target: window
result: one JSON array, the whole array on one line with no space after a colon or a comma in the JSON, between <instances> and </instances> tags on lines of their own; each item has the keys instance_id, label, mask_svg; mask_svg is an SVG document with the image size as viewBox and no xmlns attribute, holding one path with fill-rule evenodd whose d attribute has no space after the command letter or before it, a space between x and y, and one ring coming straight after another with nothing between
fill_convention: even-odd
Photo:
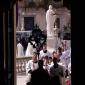
<instances>
[{"instance_id":1,"label":"window","mask_svg":"<svg viewBox=\"0 0 85 85\"><path fill-rule=\"evenodd\" d=\"M34 29L34 17L24 17L24 27L26 31L29 31Z\"/></svg>"}]
</instances>

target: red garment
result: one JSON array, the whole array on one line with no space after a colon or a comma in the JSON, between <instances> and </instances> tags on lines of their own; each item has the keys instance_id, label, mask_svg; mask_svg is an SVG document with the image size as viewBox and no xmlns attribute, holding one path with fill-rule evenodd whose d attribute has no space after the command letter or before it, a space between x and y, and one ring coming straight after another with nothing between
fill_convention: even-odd
<instances>
[{"instance_id":1,"label":"red garment","mask_svg":"<svg viewBox=\"0 0 85 85\"><path fill-rule=\"evenodd\" d=\"M66 83L66 85L70 85L70 82L67 78Z\"/></svg>"}]
</instances>

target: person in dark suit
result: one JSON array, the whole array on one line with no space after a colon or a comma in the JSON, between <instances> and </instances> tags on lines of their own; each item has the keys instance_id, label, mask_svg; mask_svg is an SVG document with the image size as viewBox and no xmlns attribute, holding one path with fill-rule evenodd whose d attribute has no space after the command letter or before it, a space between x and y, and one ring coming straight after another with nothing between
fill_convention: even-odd
<instances>
[{"instance_id":1,"label":"person in dark suit","mask_svg":"<svg viewBox=\"0 0 85 85\"><path fill-rule=\"evenodd\" d=\"M42 85L40 84L45 85L49 85L49 82L50 78L48 72L43 69L43 61L41 60L40 59L38 63L39 67L37 70L36 70L32 72L31 77L31 85Z\"/></svg>"},{"instance_id":2,"label":"person in dark suit","mask_svg":"<svg viewBox=\"0 0 85 85\"><path fill-rule=\"evenodd\" d=\"M50 73L51 81L51 85L65 85L63 81L63 79L64 75L62 65L61 67L58 63L58 59L54 57L53 60L53 64L54 64L50 69Z\"/></svg>"}]
</instances>

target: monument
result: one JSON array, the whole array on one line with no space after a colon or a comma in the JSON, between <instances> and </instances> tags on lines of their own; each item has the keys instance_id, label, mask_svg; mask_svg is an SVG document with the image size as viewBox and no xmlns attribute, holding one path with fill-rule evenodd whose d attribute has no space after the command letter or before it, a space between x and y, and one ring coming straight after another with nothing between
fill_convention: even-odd
<instances>
[{"instance_id":1,"label":"monument","mask_svg":"<svg viewBox=\"0 0 85 85\"><path fill-rule=\"evenodd\" d=\"M52 5L49 5L49 8L46 13L46 17L47 27L47 36L50 37L48 36L53 36L54 32L53 33L54 24L56 19L56 15L52 7Z\"/></svg>"},{"instance_id":2,"label":"monument","mask_svg":"<svg viewBox=\"0 0 85 85\"><path fill-rule=\"evenodd\" d=\"M56 49L58 46L58 40L59 42L58 37L58 29L56 25L54 25L55 22L57 18L57 14L56 13L53 9L52 5L49 5L49 8L46 13L46 19L47 29L46 27L47 31L47 49L51 54L55 49L56 51Z\"/></svg>"}]
</instances>

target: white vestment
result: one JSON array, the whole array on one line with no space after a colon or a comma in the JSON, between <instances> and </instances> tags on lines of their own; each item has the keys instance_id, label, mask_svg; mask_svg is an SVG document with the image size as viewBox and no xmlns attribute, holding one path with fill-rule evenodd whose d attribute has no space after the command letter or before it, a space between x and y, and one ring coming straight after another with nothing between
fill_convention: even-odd
<instances>
[{"instance_id":1,"label":"white vestment","mask_svg":"<svg viewBox=\"0 0 85 85\"><path fill-rule=\"evenodd\" d=\"M45 54L42 49L40 52L39 59L43 59L41 58L46 56L51 57L50 51L49 53L48 50Z\"/></svg>"},{"instance_id":2,"label":"white vestment","mask_svg":"<svg viewBox=\"0 0 85 85\"><path fill-rule=\"evenodd\" d=\"M21 43L18 43L17 46L17 57L23 57L24 56L23 47Z\"/></svg>"},{"instance_id":3,"label":"white vestment","mask_svg":"<svg viewBox=\"0 0 85 85\"><path fill-rule=\"evenodd\" d=\"M29 42L27 48L25 55L27 57L28 57L32 56L33 48L33 47Z\"/></svg>"},{"instance_id":4,"label":"white vestment","mask_svg":"<svg viewBox=\"0 0 85 85\"><path fill-rule=\"evenodd\" d=\"M31 79L31 75L32 74L28 73L31 69L33 71L37 69L38 69L38 61L37 63L33 63L33 60L29 60L26 64L26 75L27 73L26 80L26 84L28 81L29 83Z\"/></svg>"},{"instance_id":5,"label":"white vestment","mask_svg":"<svg viewBox=\"0 0 85 85\"><path fill-rule=\"evenodd\" d=\"M33 63L33 60L29 60L27 64L26 65L26 73L27 75L29 71L32 70L33 71L37 69L38 67L38 61L37 63ZM34 65L33 66L33 64L34 64Z\"/></svg>"},{"instance_id":6,"label":"white vestment","mask_svg":"<svg viewBox=\"0 0 85 85\"><path fill-rule=\"evenodd\" d=\"M67 66L68 68L68 65L71 61L71 49L64 51L62 54L60 58L61 62L65 64L65 66L68 70Z\"/></svg>"}]
</instances>

